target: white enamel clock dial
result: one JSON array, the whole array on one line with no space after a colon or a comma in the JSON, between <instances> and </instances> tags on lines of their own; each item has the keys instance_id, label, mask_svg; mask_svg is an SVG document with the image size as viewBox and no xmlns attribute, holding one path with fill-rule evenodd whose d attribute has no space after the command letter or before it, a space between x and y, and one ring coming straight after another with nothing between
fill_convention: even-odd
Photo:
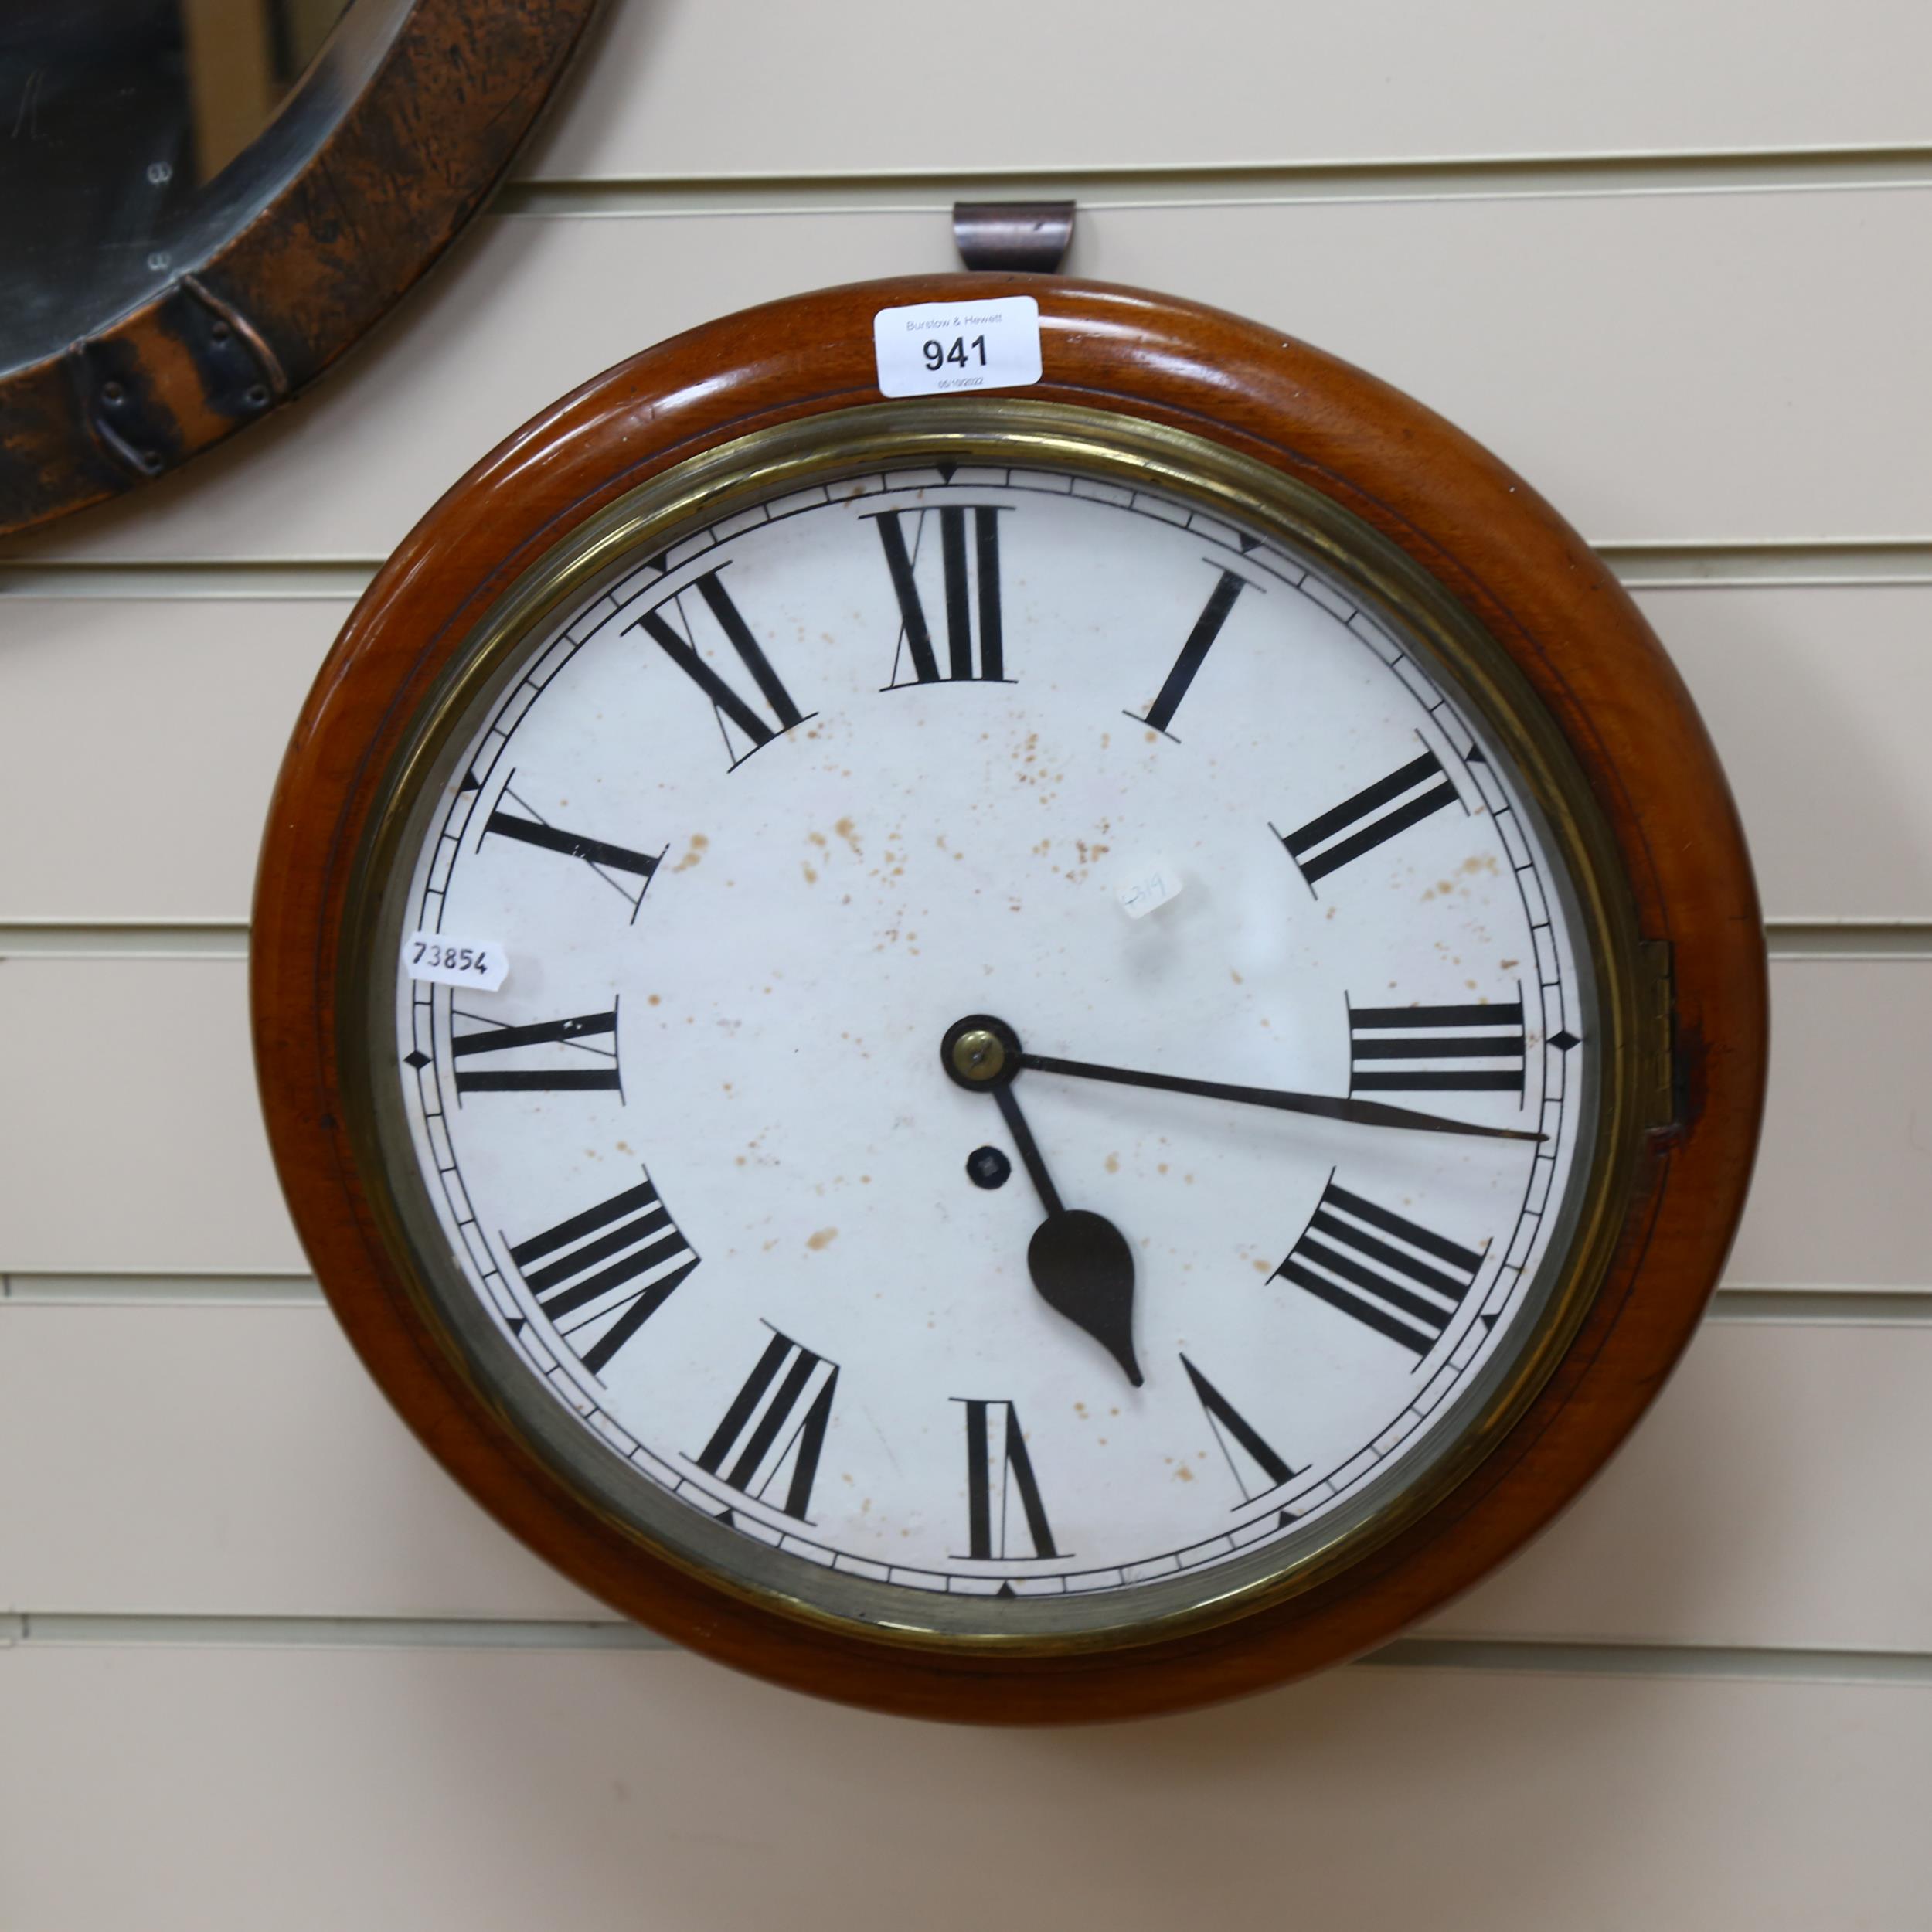
<instances>
[{"instance_id":1,"label":"white enamel clock dial","mask_svg":"<svg viewBox=\"0 0 1932 1932\"><path fill-rule=\"evenodd\" d=\"M515 1355L525 1400L605 1468L661 1541L732 1532L747 1576L811 1603L862 1579L874 1615L996 1628L999 1598L1053 1598L1117 1620L1137 1592L1185 1577L1202 1600L1264 1562L1283 1567L1429 1467L1520 1355L1549 1295L1590 1158L1595 999L1562 861L1497 737L1415 645L1309 559L1173 498L1081 474L965 465L854 476L760 504L624 566L537 632L464 729L423 837L395 879L403 945L386 1070L457 1295ZM500 985L464 983L464 951L482 946L508 964Z\"/></svg>"}]
</instances>

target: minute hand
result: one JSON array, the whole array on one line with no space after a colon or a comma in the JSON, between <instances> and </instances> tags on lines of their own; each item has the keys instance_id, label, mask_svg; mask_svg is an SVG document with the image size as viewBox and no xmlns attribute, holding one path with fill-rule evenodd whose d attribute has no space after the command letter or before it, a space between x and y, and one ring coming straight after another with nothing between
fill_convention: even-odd
<instances>
[{"instance_id":1,"label":"minute hand","mask_svg":"<svg viewBox=\"0 0 1932 1932\"><path fill-rule=\"evenodd\" d=\"M1535 1131L1485 1127L1380 1103L1220 1083L1109 1066L1022 1051L1015 1057L1020 1068L1043 1073L1169 1091L1359 1124L1468 1136L1541 1143L1547 1136Z\"/></svg>"}]
</instances>

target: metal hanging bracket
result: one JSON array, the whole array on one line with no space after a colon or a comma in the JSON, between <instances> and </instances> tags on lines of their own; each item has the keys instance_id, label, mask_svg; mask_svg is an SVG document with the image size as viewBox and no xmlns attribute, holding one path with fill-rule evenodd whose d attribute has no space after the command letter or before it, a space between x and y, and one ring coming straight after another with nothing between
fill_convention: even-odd
<instances>
[{"instance_id":1,"label":"metal hanging bracket","mask_svg":"<svg viewBox=\"0 0 1932 1932\"><path fill-rule=\"evenodd\" d=\"M956 202L953 211L953 239L963 264L969 270L1051 274L1058 272L1072 239L1076 204L1070 201L1053 202Z\"/></svg>"}]
</instances>

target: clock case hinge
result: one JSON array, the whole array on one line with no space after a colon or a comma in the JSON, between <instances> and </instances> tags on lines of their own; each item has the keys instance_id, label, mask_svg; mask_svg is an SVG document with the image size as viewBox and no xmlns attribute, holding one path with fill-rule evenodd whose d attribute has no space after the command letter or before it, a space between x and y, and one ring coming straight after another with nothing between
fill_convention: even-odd
<instances>
[{"instance_id":1,"label":"clock case hinge","mask_svg":"<svg viewBox=\"0 0 1932 1932\"><path fill-rule=\"evenodd\" d=\"M1683 1117L1677 1086L1678 1056L1675 1052L1675 1026L1672 945L1668 940L1645 940L1638 941L1639 1060L1638 1107L1642 1125L1651 1131L1674 1129Z\"/></svg>"}]
</instances>

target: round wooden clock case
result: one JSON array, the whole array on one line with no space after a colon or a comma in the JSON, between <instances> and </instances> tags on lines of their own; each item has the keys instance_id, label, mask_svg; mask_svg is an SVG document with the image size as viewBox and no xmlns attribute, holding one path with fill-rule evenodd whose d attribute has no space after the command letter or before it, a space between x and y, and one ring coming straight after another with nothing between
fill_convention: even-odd
<instances>
[{"instance_id":1,"label":"round wooden clock case","mask_svg":"<svg viewBox=\"0 0 1932 1932\"><path fill-rule=\"evenodd\" d=\"M577 1582L684 1645L777 1682L884 1709L981 1721L1045 1723L1185 1707L1283 1682L1386 1639L1492 1569L1548 1522L1612 1453L1655 1394L1716 1284L1743 1199L1763 1097L1764 950L1750 869L1724 781L1687 695L1619 586L1521 481L1459 431L1372 377L1259 325L1165 296L1033 276L910 278L776 303L645 352L526 425L423 519L364 595L315 685L282 770L263 852L252 943L257 1060L274 1158L315 1270L365 1363L447 1468L503 1522ZM1332 733L1338 774L1270 800L1267 723L1202 796L1241 817L1242 849L1317 952L1338 911L1355 918L1345 876L1410 893L1393 855L1451 821L1495 838L1485 867L1549 877L1527 900L1531 1008L1346 990L1345 1065L1326 1095L1230 1084L1251 1076L1186 1061L1156 1019L1073 1043L1011 1009L1025 982L995 980L998 1005L941 1012L893 1077L920 1111L961 1124L932 1212L949 1225L1032 1226L961 1254L975 1294L1012 1297L1026 1374L1064 1349L1083 1400L992 1383L967 1342L883 1342L869 1368L748 1303L699 1395L730 1155L706 1175L651 1114L639 1043L665 1032L627 982L607 1012L541 1024L400 975L395 948L459 900L451 852L590 869L617 922L597 942L724 973L667 923L683 858L538 808L533 695L611 607L641 611L601 648L622 676L649 662L646 720L675 702L689 731L651 753L672 781L713 722L706 753L736 799L843 715L811 682L807 624L760 631L734 600L818 568L805 536L832 530L876 564L879 674L846 707L978 702L1048 716L1055 556L1098 531L1090 594L1102 602L1158 552L1206 600L1116 693L1094 699L1090 743L1136 774L1209 757L1240 624L1330 626L1291 684L1311 707L1319 659L1407 679L1419 721L1387 777L1345 745L1389 730L1389 706ZM1124 1120L1164 1078L1192 1107L1229 1100L1322 1157L1281 1244L1239 1278L1301 1327L1277 1377L1319 1407L1318 1351L1418 1393L1398 1424L1332 1468L1257 1415L1250 1351L1147 1238L1112 1231L1156 1201L1091 1178L1029 1121L1076 1103ZM886 403L873 359L879 310L1037 300L1043 379L1019 389ZM821 1453L839 1403L884 1404L879 1368L920 1352L936 1381L889 1461L951 1455L957 1526L909 1525L896 1566ZM1138 1403L1219 1451L1148 1505L1156 1562L1131 1536L1082 1569L1066 1553L1071 1466L1097 1405L1128 1443ZM1436 1226L1348 1137L1519 1160L1532 1210L1492 1243ZM1207 930L1210 861L1146 852L1146 878L1054 875L1107 948ZM643 1175L580 1184L583 1213L519 1213L518 1165L588 1134L568 1108L623 1106ZM466 1182L489 1195L491 1162L512 1176L464 1218L445 1102L464 1109ZM787 1022L804 1046L846 1021L828 981ZM1204 1507L1200 1483L1229 1479L1226 1534L1155 1525ZM697 1366L614 1397L653 1338ZM1115 663L1131 613L1055 662ZM1243 976L1186 998L1224 1032ZM526 1107L536 1138L505 1154L485 1124ZM709 1077L689 1086L686 1139L704 1157Z\"/></svg>"}]
</instances>

